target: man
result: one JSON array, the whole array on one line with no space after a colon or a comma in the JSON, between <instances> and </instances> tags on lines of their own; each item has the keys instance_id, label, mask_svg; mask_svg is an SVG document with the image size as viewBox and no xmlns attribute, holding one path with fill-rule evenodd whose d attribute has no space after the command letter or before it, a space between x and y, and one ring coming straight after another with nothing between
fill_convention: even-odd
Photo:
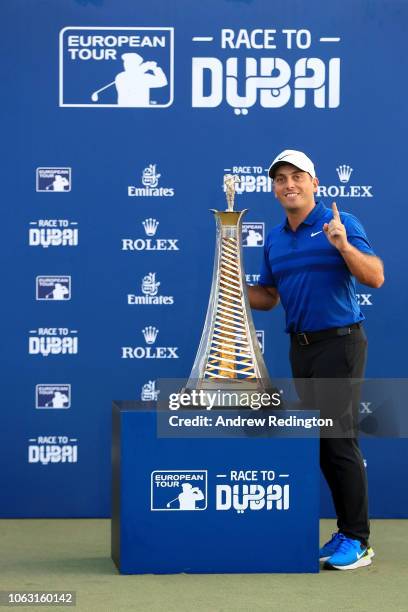
<instances>
[{"instance_id":1,"label":"man","mask_svg":"<svg viewBox=\"0 0 408 612\"><path fill-rule=\"evenodd\" d=\"M351 380L363 378L365 368L367 341L361 322L364 318L358 304L355 287L355 279L368 286L378 288L384 283L383 264L374 254L361 224L353 215L339 212L334 202L330 210L321 202L315 202L314 195L319 184L312 161L302 152L287 149L275 158L269 170L275 196L284 208L287 217L283 223L271 230L266 240L259 284L248 288L251 308L269 310L281 302L286 314L286 330L291 336L290 361L298 393L303 403L320 410L321 416L334 415L337 427L347 426L344 435L333 437L320 435L320 465L331 491L337 516L338 531L320 550L320 557L327 567L345 570L370 565L374 554L368 543L369 529L366 474L357 438L356 425L358 413L358 390ZM337 379L335 387L324 379Z\"/></svg>"}]
</instances>

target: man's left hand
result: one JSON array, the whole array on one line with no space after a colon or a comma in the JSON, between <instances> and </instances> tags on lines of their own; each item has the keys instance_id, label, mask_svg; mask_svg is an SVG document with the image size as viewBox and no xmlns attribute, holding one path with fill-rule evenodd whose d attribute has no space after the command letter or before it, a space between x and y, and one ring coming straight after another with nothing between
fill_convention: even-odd
<instances>
[{"instance_id":1,"label":"man's left hand","mask_svg":"<svg viewBox=\"0 0 408 612\"><path fill-rule=\"evenodd\" d=\"M342 224L337 206L335 202L333 202L332 207L333 215L333 219L328 223L324 223L323 230L329 242L336 248L340 251L346 250L349 245L347 238L346 230L344 224Z\"/></svg>"}]
</instances>

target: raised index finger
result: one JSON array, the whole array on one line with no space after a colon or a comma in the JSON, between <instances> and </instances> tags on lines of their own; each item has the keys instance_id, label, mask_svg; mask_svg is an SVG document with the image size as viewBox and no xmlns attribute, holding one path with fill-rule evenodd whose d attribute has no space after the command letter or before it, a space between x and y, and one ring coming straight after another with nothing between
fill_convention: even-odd
<instances>
[{"instance_id":1,"label":"raised index finger","mask_svg":"<svg viewBox=\"0 0 408 612\"><path fill-rule=\"evenodd\" d=\"M332 205L333 218L337 221L340 221L340 216L339 212L337 208L336 202L333 202Z\"/></svg>"}]
</instances>

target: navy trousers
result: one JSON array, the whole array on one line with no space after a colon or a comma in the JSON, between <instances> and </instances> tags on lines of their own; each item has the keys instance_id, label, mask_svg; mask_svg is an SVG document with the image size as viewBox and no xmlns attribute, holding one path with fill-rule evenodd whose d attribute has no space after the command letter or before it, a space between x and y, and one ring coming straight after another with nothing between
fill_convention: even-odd
<instances>
[{"instance_id":1,"label":"navy trousers","mask_svg":"<svg viewBox=\"0 0 408 612\"><path fill-rule=\"evenodd\" d=\"M349 335L338 336L318 341L306 346L301 346L294 335L291 340L290 361L298 395L304 407L319 410L321 418L331 418L334 422L334 428L322 428L320 434L320 466L331 492L337 516L337 524L340 532L367 545L370 531L368 513L368 493L366 472L358 442L358 431L357 422L359 410L361 381L364 375L367 352L367 339L363 328L353 329Z\"/></svg>"}]
</instances>

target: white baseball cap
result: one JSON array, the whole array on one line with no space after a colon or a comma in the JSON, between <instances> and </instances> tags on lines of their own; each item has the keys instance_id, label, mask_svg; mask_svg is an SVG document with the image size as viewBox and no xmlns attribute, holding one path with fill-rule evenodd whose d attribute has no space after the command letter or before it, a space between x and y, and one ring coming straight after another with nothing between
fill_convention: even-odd
<instances>
[{"instance_id":1,"label":"white baseball cap","mask_svg":"<svg viewBox=\"0 0 408 612\"><path fill-rule=\"evenodd\" d=\"M268 173L269 177L273 179L277 168L280 165L287 163L287 164L291 164L308 173L314 178L316 177L315 169L313 163L303 152L294 150L283 150L274 160L270 166Z\"/></svg>"}]
</instances>

